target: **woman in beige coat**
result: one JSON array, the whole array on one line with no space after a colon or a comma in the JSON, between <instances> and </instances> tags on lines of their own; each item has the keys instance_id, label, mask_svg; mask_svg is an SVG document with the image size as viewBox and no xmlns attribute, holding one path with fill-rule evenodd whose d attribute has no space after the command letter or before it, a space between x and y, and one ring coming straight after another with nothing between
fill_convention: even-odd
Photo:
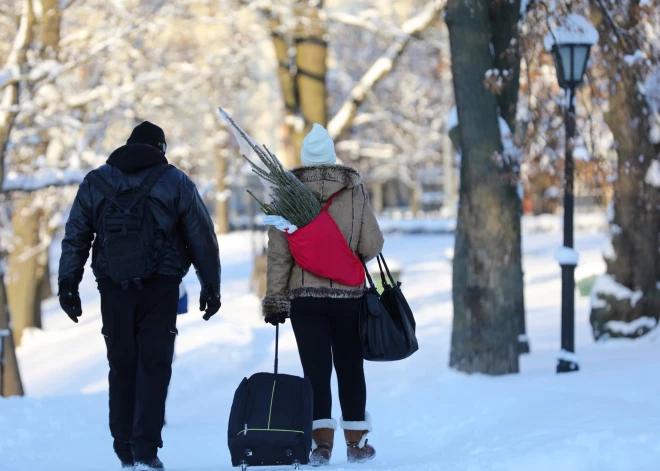
<instances>
[{"instance_id":1,"label":"woman in beige coat","mask_svg":"<svg viewBox=\"0 0 660 471\"><path fill-rule=\"evenodd\" d=\"M263 312L266 321L274 325L290 316L305 376L311 380L314 393L313 449L310 465L324 465L329 463L338 422L332 418L331 378L333 363L337 374L342 417L340 422L344 431L349 462L363 462L375 457L375 449L367 443L367 435L372 429L370 416L366 411L366 388L358 324L359 311L364 287L343 286L332 280L322 278L300 268L292 257L286 236L274 227L270 227L267 261L267 292L263 302ZM384 240L358 171L337 164L333 141L323 126L316 125L303 141L302 154L303 166L292 171L316 196L323 206L336 194L328 210L340 229L352 251L369 261L382 251Z\"/></svg>"}]
</instances>

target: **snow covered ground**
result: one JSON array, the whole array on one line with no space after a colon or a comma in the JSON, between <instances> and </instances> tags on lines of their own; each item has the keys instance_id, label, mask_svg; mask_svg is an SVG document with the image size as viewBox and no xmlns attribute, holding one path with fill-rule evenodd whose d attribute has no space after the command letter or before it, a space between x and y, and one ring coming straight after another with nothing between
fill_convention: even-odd
<instances>
[{"instance_id":1,"label":"snow covered ground","mask_svg":"<svg viewBox=\"0 0 660 471\"><path fill-rule=\"evenodd\" d=\"M369 465L347 466L343 447L336 447L333 469L480 471L600 471L623 470L647 471L660 470L660 336L656 333L636 341L617 341L594 345L588 323L588 298L577 298L576 342L581 372L558 376L554 371L560 336L560 269L553 257L562 237L556 232L529 234L524 237L527 320L532 353L521 360L522 374L497 378L459 374L447 367L451 332L451 265L446 257L453 245L453 235L392 235L387 238L386 256L402 264L404 288L417 317L420 351L406 361L388 364L368 363L369 409L375 423L371 441L379 452L376 460ZM84 315L76 326L58 308L56 300L45 302L45 330L30 332L19 353L28 398L0 400L0 471L97 471L118 469L107 425L107 371L97 295L92 277L87 272L82 289ZM210 322L204 322L195 307L198 288L193 276L187 278L192 312L179 318L179 335L161 456L169 471L213 471L231 468L226 443L227 418L234 390L244 375L271 370L275 331L260 319L259 300L247 291L251 267L250 238L244 233L221 239L223 270L223 308ZM578 279L604 270L601 251L607 236L583 231L575 239L581 255ZM280 371L301 374L292 330L286 323L281 344Z\"/></svg>"}]
</instances>

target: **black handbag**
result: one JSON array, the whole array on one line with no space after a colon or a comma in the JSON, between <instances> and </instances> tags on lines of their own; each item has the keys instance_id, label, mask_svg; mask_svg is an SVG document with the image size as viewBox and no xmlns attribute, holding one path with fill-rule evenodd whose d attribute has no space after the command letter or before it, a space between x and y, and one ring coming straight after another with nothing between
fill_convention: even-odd
<instances>
[{"instance_id":1,"label":"black handbag","mask_svg":"<svg viewBox=\"0 0 660 471\"><path fill-rule=\"evenodd\" d=\"M370 361L395 361L407 358L418 350L418 344L415 333L416 324L411 310L400 288L401 284L394 280L381 253L378 258L383 288L383 294L379 294L365 264L366 276L369 284L363 296L360 313L359 325L364 359ZM388 283L383 270L383 265L391 282Z\"/></svg>"}]
</instances>

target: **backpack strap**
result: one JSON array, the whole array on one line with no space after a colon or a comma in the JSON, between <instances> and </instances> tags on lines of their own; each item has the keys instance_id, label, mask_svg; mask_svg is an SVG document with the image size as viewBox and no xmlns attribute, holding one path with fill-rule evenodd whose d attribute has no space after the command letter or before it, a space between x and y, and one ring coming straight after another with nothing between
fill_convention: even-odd
<instances>
[{"instance_id":1,"label":"backpack strap","mask_svg":"<svg viewBox=\"0 0 660 471\"><path fill-rule=\"evenodd\" d=\"M163 164L157 166L147 174L138 187L136 188L137 194L136 198L132 201L126 211L131 211L141 198L149 195L155 185L165 173L173 167L171 164Z\"/></svg>"},{"instance_id":2,"label":"backpack strap","mask_svg":"<svg viewBox=\"0 0 660 471\"><path fill-rule=\"evenodd\" d=\"M94 170L87 174L85 178L102 193L105 198L113 202L117 206L121 209L123 209L121 205L116 199L116 195L117 193L111 185L103 178L98 174L98 170Z\"/></svg>"},{"instance_id":3,"label":"backpack strap","mask_svg":"<svg viewBox=\"0 0 660 471\"><path fill-rule=\"evenodd\" d=\"M143 196L147 196L151 191L155 185L165 173L174 167L170 164L157 165L147 176L146 176L136 190Z\"/></svg>"}]
</instances>

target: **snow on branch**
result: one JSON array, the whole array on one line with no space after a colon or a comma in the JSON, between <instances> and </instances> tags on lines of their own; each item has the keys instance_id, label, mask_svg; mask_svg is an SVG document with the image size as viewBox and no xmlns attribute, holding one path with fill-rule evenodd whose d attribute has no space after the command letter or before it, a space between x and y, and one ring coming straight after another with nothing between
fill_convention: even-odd
<instances>
[{"instance_id":1,"label":"snow on branch","mask_svg":"<svg viewBox=\"0 0 660 471\"><path fill-rule=\"evenodd\" d=\"M352 15L348 13L342 12L336 11L338 12L332 12L327 15L329 20L347 25L361 28L375 33L380 33L381 31L379 27L373 23L359 16Z\"/></svg>"},{"instance_id":2,"label":"snow on branch","mask_svg":"<svg viewBox=\"0 0 660 471\"><path fill-rule=\"evenodd\" d=\"M31 192L36 191L50 187L65 186L79 184L85 178L85 173L81 170L67 170L48 168L42 168L32 174L27 175L14 172L9 172L6 177L2 186L2 192L18 191Z\"/></svg>"},{"instance_id":3,"label":"snow on branch","mask_svg":"<svg viewBox=\"0 0 660 471\"><path fill-rule=\"evenodd\" d=\"M147 15L128 25L117 33L114 33L89 49L88 53L84 56L61 64L56 61L47 61L33 69L28 75L22 75L18 72L8 75L0 70L0 91L10 85L14 85L20 82L39 83L43 82L50 83L54 81L60 76L83 65L100 53L104 52L131 33L138 32L146 28L150 25L149 20L163 7L164 3L160 0ZM8 64L12 64L11 55Z\"/></svg>"},{"instance_id":4,"label":"snow on branch","mask_svg":"<svg viewBox=\"0 0 660 471\"><path fill-rule=\"evenodd\" d=\"M652 186L656 188L660 188L660 162L654 159L649 167L644 179L645 183Z\"/></svg>"},{"instance_id":5,"label":"snow on branch","mask_svg":"<svg viewBox=\"0 0 660 471\"><path fill-rule=\"evenodd\" d=\"M3 69L5 70L0 70L0 88L2 88L12 80L13 76L12 71L8 69Z\"/></svg>"},{"instance_id":6,"label":"snow on branch","mask_svg":"<svg viewBox=\"0 0 660 471\"><path fill-rule=\"evenodd\" d=\"M343 133L351 124L356 115L358 109L368 94L394 67L397 60L405 50L412 36L420 33L427 29L444 8L447 0L434 0L419 14L405 22L402 27L402 32L395 39L383 56L377 59L353 88L337 113L329 122L327 128L334 140Z\"/></svg>"},{"instance_id":7,"label":"snow on branch","mask_svg":"<svg viewBox=\"0 0 660 471\"><path fill-rule=\"evenodd\" d=\"M646 101L651 111L651 120L650 139L653 144L660 144L660 66L655 66L649 73L643 86Z\"/></svg>"}]
</instances>

